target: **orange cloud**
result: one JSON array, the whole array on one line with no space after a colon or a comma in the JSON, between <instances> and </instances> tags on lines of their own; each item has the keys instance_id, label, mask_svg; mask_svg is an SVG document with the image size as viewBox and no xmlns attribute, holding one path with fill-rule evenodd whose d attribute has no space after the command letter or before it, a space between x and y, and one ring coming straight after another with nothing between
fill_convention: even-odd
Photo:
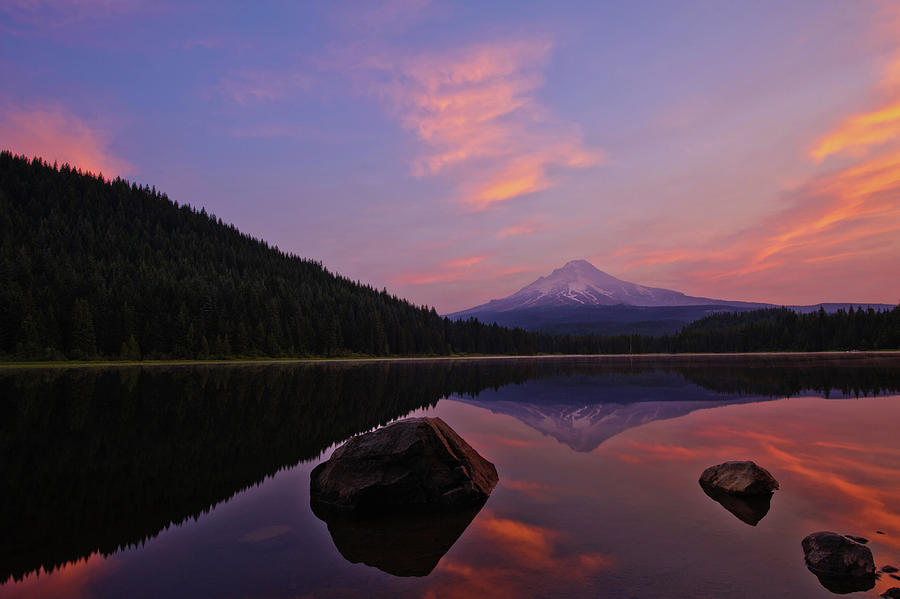
<instances>
[{"instance_id":1,"label":"orange cloud","mask_svg":"<svg viewBox=\"0 0 900 599\"><path fill-rule=\"evenodd\" d=\"M81 119L58 107L27 109L8 107L0 113L0 135L4 148L14 153L40 157L49 162L67 163L79 169L112 177L135 173L134 167L126 161L114 155L110 148L110 139L107 132L93 127Z\"/></svg>"},{"instance_id":2,"label":"orange cloud","mask_svg":"<svg viewBox=\"0 0 900 599\"><path fill-rule=\"evenodd\" d=\"M900 151L880 152L851 166L813 178L808 183L783 195L783 207L754 225L738 233L700 241L696 244L665 248L646 244L626 248L611 256L622 261L626 268L667 266L667 275L686 283L689 291L701 295L793 303L825 301L894 301L900 294L900 281L891 275L900 269ZM768 289L784 292L785 287L803 289L802 294L789 299L768 296Z\"/></svg>"},{"instance_id":3,"label":"orange cloud","mask_svg":"<svg viewBox=\"0 0 900 599\"><path fill-rule=\"evenodd\" d=\"M900 102L896 102L875 111L849 117L839 127L825 135L817 144L810 153L811 157L820 162L831 155L842 153L859 153L897 138L900 133Z\"/></svg>"},{"instance_id":4,"label":"orange cloud","mask_svg":"<svg viewBox=\"0 0 900 599\"><path fill-rule=\"evenodd\" d=\"M566 554L559 548L565 536L562 532L509 518L500 517L487 510L477 517L465 534L468 541L481 546L492 548L491 555L486 561L483 556L453 558L449 555L442 560L429 578L432 586L423 595L427 598L466 598L476 596L488 598L512 598L532 595L552 577L555 592L562 595L582 591L585 580L591 575L614 567L614 560L606 554L593 552Z\"/></svg>"},{"instance_id":5,"label":"orange cloud","mask_svg":"<svg viewBox=\"0 0 900 599\"><path fill-rule=\"evenodd\" d=\"M664 269L667 280L679 282L691 294L792 303L827 301L871 301L894 302L900 295L900 279L893 275L900 270L900 75L900 56L899 52L874 90L883 100L878 108L849 116L816 140L808 155L819 164L832 155L843 157L840 167L814 176L782 194L779 209L737 233L702 238L667 247L649 243L622 249L608 256L621 262L624 268ZM896 44L900 13L895 3L887 3L883 21ZM776 297L789 289L790 297Z\"/></svg>"},{"instance_id":6,"label":"orange cloud","mask_svg":"<svg viewBox=\"0 0 900 599\"><path fill-rule=\"evenodd\" d=\"M469 182L460 186L460 199L472 209L481 210L502 202L552 187L557 183L548 175L551 168L585 168L602 162L603 153L586 145L578 126L561 121L536 99L535 93L543 84L542 70L549 58L552 45L546 38L477 44L447 53L421 55L410 59L370 58L354 67L389 73L391 81L373 84L379 93L388 99L401 122L423 142L426 152L414 162L413 171L416 176L429 176L451 171L454 178Z\"/></svg>"}]
</instances>

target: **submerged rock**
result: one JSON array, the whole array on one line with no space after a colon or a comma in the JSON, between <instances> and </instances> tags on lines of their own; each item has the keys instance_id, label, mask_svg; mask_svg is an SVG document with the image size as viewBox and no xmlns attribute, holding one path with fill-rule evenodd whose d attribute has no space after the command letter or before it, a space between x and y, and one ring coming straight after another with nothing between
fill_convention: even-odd
<instances>
[{"instance_id":1,"label":"submerged rock","mask_svg":"<svg viewBox=\"0 0 900 599\"><path fill-rule=\"evenodd\" d=\"M806 564L809 570L814 573L825 588L832 592L840 594L868 590L874 587L876 581L874 560L870 549L863 545L836 533L823 531L810 534L802 540L802 545Z\"/></svg>"},{"instance_id":2,"label":"submerged rock","mask_svg":"<svg viewBox=\"0 0 900 599\"><path fill-rule=\"evenodd\" d=\"M880 595L882 598L889 599L900 599L900 587L893 587L888 589Z\"/></svg>"},{"instance_id":3,"label":"submerged rock","mask_svg":"<svg viewBox=\"0 0 900 599\"><path fill-rule=\"evenodd\" d=\"M898 568L892 565L884 565L881 569L882 572L889 573L894 573L900 571Z\"/></svg>"},{"instance_id":4,"label":"submerged rock","mask_svg":"<svg viewBox=\"0 0 900 599\"><path fill-rule=\"evenodd\" d=\"M767 495L780 488L779 483L768 471L751 461L729 461L706 469L702 474L699 481L704 490L710 490L733 495Z\"/></svg>"},{"instance_id":5,"label":"submerged rock","mask_svg":"<svg viewBox=\"0 0 900 599\"><path fill-rule=\"evenodd\" d=\"M361 519L352 517L330 510L320 510L313 506L313 513L325 522L336 548L346 560L352 563L362 563L379 569L391 575L405 577L423 577L430 573L463 533L481 509L483 504L450 513L436 513L392 514Z\"/></svg>"},{"instance_id":6,"label":"submerged rock","mask_svg":"<svg viewBox=\"0 0 900 599\"><path fill-rule=\"evenodd\" d=\"M329 460L318 465L311 473L310 500L319 510L330 508L361 515L403 511L453 511L478 505L486 500L498 481L497 468L479 454L439 418L413 418L396 422L375 431L354 437L335 451Z\"/></svg>"},{"instance_id":7,"label":"submerged rock","mask_svg":"<svg viewBox=\"0 0 900 599\"><path fill-rule=\"evenodd\" d=\"M727 493L705 486L701 482L701 487L706 494L739 519L752 526L756 526L768 513L771 503L772 493L760 495L735 495Z\"/></svg>"}]
</instances>

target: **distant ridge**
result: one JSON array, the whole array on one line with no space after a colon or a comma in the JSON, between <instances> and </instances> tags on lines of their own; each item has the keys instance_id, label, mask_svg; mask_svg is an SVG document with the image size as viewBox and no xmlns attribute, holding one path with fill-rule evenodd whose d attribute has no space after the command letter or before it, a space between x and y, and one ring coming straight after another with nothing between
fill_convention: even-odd
<instances>
[{"instance_id":1,"label":"distant ridge","mask_svg":"<svg viewBox=\"0 0 900 599\"><path fill-rule=\"evenodd\" d=\"M728 300L691 296L674 290L645 286L619 279L600 270L586 260L572 260L548 275L540 278L509 296L448 315L452 319L477 318L482 321L508 326L548 332L573 334L594 333L616 334L627 333L654 335L675 332L686 324L714 313L726 311L741 312L763 308L774 308L775 304ZM820 307L829 313L855 306L879 310L892 309L892 304L847 303L785 306L795 312L806 313L818 311Z\"/></svg>"}]
</instances>

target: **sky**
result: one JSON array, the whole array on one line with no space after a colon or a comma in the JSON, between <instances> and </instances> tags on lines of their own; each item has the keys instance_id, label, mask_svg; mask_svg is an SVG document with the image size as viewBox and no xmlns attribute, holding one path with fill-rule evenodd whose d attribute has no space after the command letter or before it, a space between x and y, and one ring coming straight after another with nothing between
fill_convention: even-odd
<instances>
[{"instance_id":1,"label":"sky","mask_svg":"<svg viewBox=\"0 0 900 599\"><path fill-rule=\"evenodd\" d=\"M347 2L201 2L165 0L5 0L0 9L0 148L154 186L179 203L200 207L287 252L321 261L329 270L447 313L505 296L572 259L585 259L617 278L706 297L791 304L839 301L900 302L900 3L872 0L557 2L453 2L438 0L398 0Z\"/></svg>"}]
</instances>

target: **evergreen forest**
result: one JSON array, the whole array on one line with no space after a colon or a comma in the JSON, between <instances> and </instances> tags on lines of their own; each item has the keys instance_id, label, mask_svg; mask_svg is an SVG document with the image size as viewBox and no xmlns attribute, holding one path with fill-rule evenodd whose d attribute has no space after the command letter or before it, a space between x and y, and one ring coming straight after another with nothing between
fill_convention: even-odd
<instances>
[{"instance_id":1,"label":"evergreen forest","mask_svg":"<svg viewBox=\"0 0 900 599\"><path fill-rule=\"evenodd\" d=\"M875 350L900 348L900 308L880 312L860 309L802 315L786 309L714 314L690 324L677 334L657 337L633 335L558 335L507 328L474 320L454 321L388 293L330 272L320 263L282 251L203 210L175 202L156 189L120 179L114 180L2 151L0 155L0 360L114 360L356 356L419 356L473 354L642 353Z\"/></svg>"}]
</instances>

